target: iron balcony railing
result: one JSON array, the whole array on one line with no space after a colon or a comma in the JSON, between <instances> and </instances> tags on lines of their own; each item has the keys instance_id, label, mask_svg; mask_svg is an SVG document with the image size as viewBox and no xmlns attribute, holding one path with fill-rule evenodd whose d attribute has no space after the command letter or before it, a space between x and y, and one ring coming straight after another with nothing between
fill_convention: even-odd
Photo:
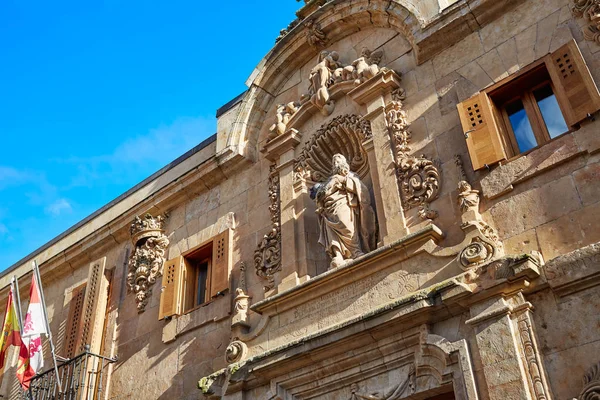
<instances>
[{"instance_id":1,"label":"iron balcony railing","mask_svg":"<svg viewBox=\"0 0 600 400\"><path fill-rule=\"evenodd\" d=\"M106 384L107 377L106 370L109 365L117 361L117 357L113 358L104 357L90 352L90 347L85 345L85 351L81 354L58 365L58 374L60 379L62 390L58 387L55 368L52 368L35 376L31 381L29 390L24 393L24 399L33 400L89 400L100 399Z\"/></svg>"}]
</instances>

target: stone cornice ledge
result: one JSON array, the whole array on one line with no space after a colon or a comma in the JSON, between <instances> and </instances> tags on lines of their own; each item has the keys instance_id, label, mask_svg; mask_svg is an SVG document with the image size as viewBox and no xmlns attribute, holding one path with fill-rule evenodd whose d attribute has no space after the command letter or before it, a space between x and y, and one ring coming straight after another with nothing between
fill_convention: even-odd
<instances>
[{"instance_id":1,"label":"stone cornice ledge","mask_svg":"<svg viewBox=\"0 0 600 400\"><path fill-rule=\"evenodd\" d=\"M353 273L353 281L387 267L385 262L375 266L374 263L392 254L404 251L404 254L397 254L394 262L405 260L411 256L426 251L422 248L428 241L436 242L442 238L442 231L436 225L429 225L424 228L408 235L390 244L381 247L356 259L352 260L337 268L328 271L301 284L253 304L250 308L253 312L272 314L291 308L297 305L311 300L322 295L323 291L316 289L326 287L326 292L330 292L348 283L341 281L341 277ZM365 269L370 264L372 268ZM358 272L362 272L359 277Z\"/></svg>"}]
</instances>

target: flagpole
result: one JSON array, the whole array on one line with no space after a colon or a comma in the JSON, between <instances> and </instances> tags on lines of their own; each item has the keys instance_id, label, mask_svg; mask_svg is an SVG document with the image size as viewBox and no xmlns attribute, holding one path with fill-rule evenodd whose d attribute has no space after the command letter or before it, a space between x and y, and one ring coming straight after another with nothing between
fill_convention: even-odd
<instances>
[{"instance_id":1,"label":"flagpole","mask_svg":"<svg viewBox=\"0 0 600 400\"><path fill-rule=\"evenodd\" d=\"M23 332L23 324L21 306L19 289L18 278L14 275L11 281L11 285L16 297L16 304L18 312L17 315L19 322L19 329L21 336Z\"/></svg>"},{"instance_id":2,"label":"flagpole","mask_svg":"<svg viewBox=\"0 0 600 400\"><path fill-rule=\"evenodd\" d=\"M54 366L56 378L58 385L59 389L59 393L62 393L62 386L59 375L57 361L54 344L52 339L52 335L49 324L45 299L39 269L37 263L34 259L32 262L33 270L34 275L38 285L40 297L42 305L46 327L47 332L47 337L50 343L51 351L53 359Z\"/></svg>"}]
</instances>

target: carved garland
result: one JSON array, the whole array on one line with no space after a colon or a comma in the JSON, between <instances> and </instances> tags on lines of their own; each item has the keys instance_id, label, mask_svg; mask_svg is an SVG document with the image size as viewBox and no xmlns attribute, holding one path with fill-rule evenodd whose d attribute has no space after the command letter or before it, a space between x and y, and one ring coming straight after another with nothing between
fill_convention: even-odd
<instances>
[{"instance_id":1,"label":"carved garland","mask_svg":"<svg viewBox=\"0 0 600 400\"><path fill-rule=\"evenodd\" d=\"M323 181L331 172L331 157L321 157L318 155L341 153L348 157L349 167L363 179L368 168L368 161L360 142L372 136L370 122L355 114L347 114L338 116L325 126L321 127L304 147L294 163L294 181L309 181L316 182Z\"/></svg>"},{"instance_id":2,"label":"carved garland","mask_svg":"<svg viewBox=\"0 0 600 400\"><path fill-rule=\"evenodd\" d=\"M263 287L266 292L274 287L274 274L281 269L281 249L280 210L280 198L279 177L275 164L270 166L269 185L269 193L270 204L269 209L271 216L272 229L269 233L265 235L255 251L254 258L256 272L258 276L267 280L267 284Z\"/></svg>"},{"instance_id":3,"label":"carved garland","mask_svg":"<svg viewBox=\"0 0 600 400\"><path fill-rule=\"evenodd\" d=\"M587 21L587 25L582 30L584 36L586 40L594 41L600 44L600 0L573 0L574 4L572 11L573 15L578 18L583 18Z\"/></svg>"},{"instance_id":4,"label":"carved garland","mask_svg":"<svg viewBox=\"0 0 600 400\"><path fill-rule=\"evenodd\" d=\"M438 163L430 160L424 156L418 157L411 156L409 142L411 137L406 113L403 108L402 100L392 102L386 114L386 120L390 136L393 143L397 177L399 182L403 203L407 210L419 206L419 215L424 219L435 219L438 215L437 211L430 209L430 203L438 197L441 184L441 178ZM399 99L404 97L404 92L400 91L395 93L395 98Z\"/></svg>"},{"instance_id":5,"label":"carved garland","mask_svg":"<svg viewBox=\"0 0 600 400\"><path fill-rule=\"evenodd\" d=\"M152 286L156 281L156 279L162 276L162 269L165 258L165 251L170 242L164 234L163 227L164 217L160 216L154 217L147 213L143 218L136 216L131 226L130 231L132 239L135 249L129 259L128 266L127 285L129 291L135 293L138 313L144 312L152 292Z\"/></svg>"}]
</instances>

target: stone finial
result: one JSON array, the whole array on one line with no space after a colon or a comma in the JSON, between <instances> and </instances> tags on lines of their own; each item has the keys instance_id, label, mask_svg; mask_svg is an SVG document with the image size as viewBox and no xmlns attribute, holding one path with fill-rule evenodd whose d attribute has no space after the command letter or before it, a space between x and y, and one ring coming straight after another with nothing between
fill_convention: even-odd
<instances>
[{"instance_id":1,"label":"stone finial","mask_svg":"<svg viewBox=\"0 0 600 400\"><path fill-rule=\"evenodd\" d=\"M130 229L131 237L135 248L130 257L128 263L128 267L127 284L129 292L135 293L135 296L138 312L144 312L152 292L152 287L158 278L162 276L162 270L165 259L165 252L170 242L164 234L163 227L164 217L160 216L154 217L147 213L143 218L135 217Z\"/></svg>"},{"instance_id":2,"label":"stone finial","mask_svg":"<svg viewBox=\"0 0 600 400\"><path fill-rule=\"evenodd\" d=\"M239 267L240 271L240 275L239 282L238 286L235 291L234 305L233 309L232 324L234 327L238 325L245 327L249 327L248 318L248 311L251 297L247 293L245 271L246 267L244 262L241 262Z\"/></svg>"}]
</instances>

